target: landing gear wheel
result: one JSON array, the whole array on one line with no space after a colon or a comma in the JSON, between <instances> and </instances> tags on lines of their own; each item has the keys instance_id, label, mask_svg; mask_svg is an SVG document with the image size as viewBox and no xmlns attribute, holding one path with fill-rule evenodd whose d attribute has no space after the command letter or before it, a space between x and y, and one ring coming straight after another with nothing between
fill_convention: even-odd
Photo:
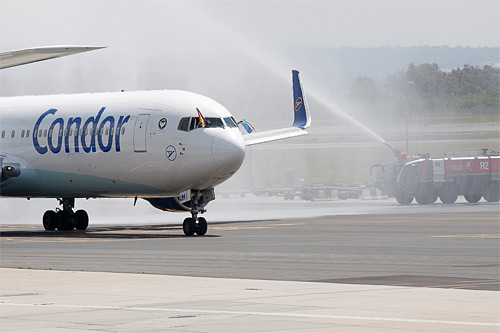
<instances>
[{"instance_id":1,"label":"landing gear wheel","mask_svg":"<svg viewBox=\"0 0 500 333\"><path fill-rule=\"evenodd\" d=\"M200 236L205 235L207 231L208 228L206 219L202 217L199 217L196 223L196 234Z\"/></svg>"},{"instance_id":2,"label":"landing gear wheel","mask_svg":"<svg viewBox=\"0 0 500 333\"><path fill-rule=\"evenodd\" d=\"M72 214L66 211L61 210L56 213L57 229L60 231L68 231L73 230L74 226L74 214L72 217Z\"/></svg>"},{"instance_id":3,"label":"landing gear wheel","mask_svg":"<svg viewBox=\"0 0 500 333\"><path fill-rule=\"evenodd\" d=\"M186 236L193 236L197 229L196 220L192 218L186 218L183 223L183 231Z\"/></svg>"},{"instance_id":4,"label":"landing gear wheel","mask_svg":"<svg viewBox=\"0 0 500 333\"><path fill-rule=\"evenodd\" d=\"M75 220L76 218L75 225L75 229L80 230L86 230L88 226L88 222L89 220L87 212L84 210L79 210L74 213Z\"/></svg>"},{"instance_id":5,"label":"landing gear wheel","mask_svg":"<svg viewBox=\"0 0 500 333\"><path fill-rule=\"evenodd\" d=\"M52 231L56 229L56 212L51 210L49 210L44 213L42 221L43 221L43 225L45 230L50 231Z\"/></svg>"},{"instance_id":6,"label":"landing gear wheel","mask_svg":"<svg viewBox=\"0 0 500 333\"><path fill-rule=\"evenodd\" d=\"M469 203L476 203L481 199L482 195L480 194L465 194L464 197Z\"/></svg>"}]
</instances>

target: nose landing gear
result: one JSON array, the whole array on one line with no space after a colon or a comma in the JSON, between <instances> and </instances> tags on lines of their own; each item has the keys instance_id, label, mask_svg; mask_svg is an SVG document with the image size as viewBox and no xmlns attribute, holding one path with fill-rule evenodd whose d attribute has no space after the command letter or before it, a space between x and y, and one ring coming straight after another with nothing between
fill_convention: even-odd
<instances>
[{"instance_id":1,"label":"nose landing gear","mask_svg":"<svg viewBox=\"0 0 500 333\"><path fill-rule=\"evenodd\" d=\"M206 219L202 217L198 217L198 214L206 212L206 211L199 203L202 196L201 191L193 191L192 194L191 201L192 205L191 212L192 218L186 218L183 223L183 231L186 236L191 236L195 233L200 236L205 235L208 228Z\"/></svg>"},{"instance_id":2,"label":"nose landing gear","mask_svg":"<svg viewBox=\"0 0 500 333\"><path fill-rule=\"evenodd\" d=\"M205 235L207 231L207 222L205 218L201 217L200 217L196 219L194 218L187 218L184 220L183 227L183 231L186 236L191 236L195 234L195 233L200 236Z\"/></svg>"},{"instance_id":3,"label":"nose landing gear","mask_svg":"<svg viewBox=\"0 0 500 333\"><path fill-rule=\"evenodd\" d=\"M89 220L87 212L84 210L79 210L73 213L75 198L61 198L63 199L58 199L60 204L62 204L62 210L58 208L55 211L49 210L45 212L42 219L45 230L50 231L57 229L57 230L62 231L62 230L67 231L75 229L80 230L86 230Z\"/></svg>"}]
</instances>

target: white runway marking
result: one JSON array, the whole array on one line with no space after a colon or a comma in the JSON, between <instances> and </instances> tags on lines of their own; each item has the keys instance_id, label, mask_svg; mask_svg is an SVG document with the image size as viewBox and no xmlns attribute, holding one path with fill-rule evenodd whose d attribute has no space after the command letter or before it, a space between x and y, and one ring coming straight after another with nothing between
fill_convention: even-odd
<instances>
[{"instance_id":1,"label":"white runway marking","mask_svg":"<svg viewBox=\"0 0 500 333\"><path fill-rule=\"evenodd\" d=\"M137 311L175 312L195 314L215 314L246 315L268 316L281 317L304 318L339 319L356 320L385 321L436 324L466 325L473 326L491 326L500 327L500 323L484 322L473 322L453 321L439 320L421 319L399 318L370 317L352 316L327 315L311 314L290 313L276 312L263 312L241 311L210 310L188 309L175 309L156 307L124 307L102 306L69 305L61 304L32 304L0 302L0 305L21 306L63 308L79 309L94 310L114 310ZM42 315L50 315L53 313L45 313ZM8 316L0 318L10 318ZM22 316L31 316L28 314Z\"/></svg>"}]
</instances>

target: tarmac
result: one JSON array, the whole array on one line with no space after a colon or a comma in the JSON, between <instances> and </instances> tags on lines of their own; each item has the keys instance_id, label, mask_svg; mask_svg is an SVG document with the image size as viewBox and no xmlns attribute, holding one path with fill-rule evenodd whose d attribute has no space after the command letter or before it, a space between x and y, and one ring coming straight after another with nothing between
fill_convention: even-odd
<instances>
[{"instance_id":1,"label":"tarmac","mask_svg":"<svg viewBox=\"0 0 500 333\"><path fill-rule=\"evenodd\" d=\"M172 332L500 332L500 204L488 203L397 207L389 214L391 202L383 200L379 202L333 203L314 203L314 208L336 205L340 212L351 209L351 214L245 221L209 221L209 233L203 237L185 237L179 225L168 224L140 225L91 225L86 232L45 232L40 225L1 225L0 233L0 331L5 332L129 332L133 331ZM256 199L246 208L266 211L266 199ZM303 213L309 203L272 202L269 206L299 206Z\"/></svg>"}]
</instances>

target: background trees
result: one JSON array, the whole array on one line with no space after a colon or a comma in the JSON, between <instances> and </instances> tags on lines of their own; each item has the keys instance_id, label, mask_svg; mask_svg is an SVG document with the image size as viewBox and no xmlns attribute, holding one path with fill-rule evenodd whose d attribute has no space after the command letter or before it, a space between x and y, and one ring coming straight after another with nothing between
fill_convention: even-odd
<instances>
[{"instance_id":1,"label":"background trees","mask_svg":"<svg viewBox=\"0 0 500 333\"><path fill-rule=\"evenodd\" d=\"M372 78L364 76L356 79L351 87L349 97L352 101L363 108L370 107L372 113L379 116L395 116L407 111L413 116L428 117L434 117L454 115L458 114L470 116L491 115L499 115L500 109L500 70L491 66L485 66L481 68L467 65L448 71L442 71L437 64L426 64L416 65L411 63L407 69L388 76L384 81L376 83Z\"/></svg>"}]
</instances>

